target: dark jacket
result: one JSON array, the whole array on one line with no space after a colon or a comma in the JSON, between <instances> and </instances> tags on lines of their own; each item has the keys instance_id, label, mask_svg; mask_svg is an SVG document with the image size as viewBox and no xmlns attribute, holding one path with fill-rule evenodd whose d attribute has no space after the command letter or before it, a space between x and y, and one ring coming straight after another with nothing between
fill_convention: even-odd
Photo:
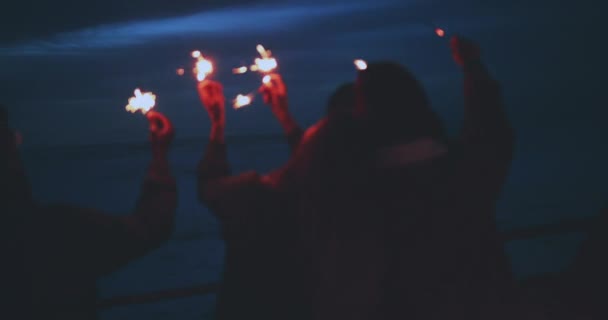
<instances>
[{"instance_id":1,"label":"dark jacket","mask_svg":"<svg viewBox=\"0 0 608 320\"><path fill-rule=\"evenodd\" d=\"M12 297L16 314L28 319L95 319L97 311L96 304L96 282L98 278L116 270L134 259L142 256L168 239L172 230L177 201L175 180L170 176L167 160L154 160L150 167L134 212L126 216L111 216L95 210L65 205L55 205L47 206L32 202L10 207L13 225L11 254L12 269L17 272L11 282L13 288L2 288L9 294L11 290L18 293Z\"/></svg>"},{"instance_id":2,"label":"dark jacket","mask_svg":"<svg viewBox=\"0 0 608 320\"><path fill-rule=\"evenodd\" d=\"M290 314L295 311L293 301L299 300L289 293L296 285L293 278L294 222L285 205L286 200L281 191L273 186L268 177L264 177L254 172L249 172L238 175L231 175L226 152L226 146L210 141L199 167L198 176L199 198L215 215L220 220L226 248L225 264L222 283L217 300L217 319L294 319ZM287 137L292 150L296 150L302 135L298 130Z\"/></svg>"},{"instance_id":3,"label":"dark jacket","mask_svg":"<svg viewBox=\"0 0 608 320\"><path fill-rule=\"evenodd\" d=\"M313 319L498 319L502 314L512 281L502 244L499 240L494 219L495 206L509 169L513 148L513 134L503 110L498 85L480 64L465 69L465 122L461 140L451 145L423 136L406 142L371 150L348 145L352 138L347 136L343 143L335 143L341 136L333 133L331 118L306 153L315 154L300 164L290 179L298 193L299 256L309 274L305 275L314 311Z\"/></svg>"}]
</instances>

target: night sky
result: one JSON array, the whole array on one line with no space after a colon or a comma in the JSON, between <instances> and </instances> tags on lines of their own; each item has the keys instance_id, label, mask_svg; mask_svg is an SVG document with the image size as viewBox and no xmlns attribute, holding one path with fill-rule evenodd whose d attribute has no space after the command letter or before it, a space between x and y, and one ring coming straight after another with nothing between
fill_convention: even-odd
<instances>
[{"instance_id":1,"label":"night sky","mask_svg":"<svg viewBox=\"0 0 608 320\"><path fill-rule=\"evenodd\" d=\"M460 33L478 41L482 47L484 59L495 76L502 84L509 115L517 132L517 154L499 214L502 219L530 224L575 215L582 216L596 214L608 195L608 154L606 146L608 111L605 101L605 54L600 48L605 38L600 29L601 11L591 5L591 1L458 1L384 0L206 1L114 0L90 2L61 0L57 1L21 1L1 10L0 50L0 102L9 107L13 126L23 132L25 149L43 146L111 144L145 141L147 124L142 116L125 113L124 107L136 86L157 93L157 110L167 114L177 127L177 140L207 136L209 122L195 92L195 80L189 75L178 78L175 69L192 67L191 50L198 49L215 61L217 71L212 77L224 83L227 98L255 90L260 82L258 74L232 75L231 68L251 62L256 54L255 45L261 43L273 51L289 89L291 110L302 125L310 125L323 114L327 97L340 83L354 79L355 71L351 61L356 58L396 60L409 67L425 85L435 108L445 120L452 133L457 133L462 119L462 75L451 59L447 41L434 35L432 25L442 26L448 33ZM279 133L280 129L270 112L258 99L248 109L227 111L227 131L234 135Z\"/></svg>"}]
</instances>

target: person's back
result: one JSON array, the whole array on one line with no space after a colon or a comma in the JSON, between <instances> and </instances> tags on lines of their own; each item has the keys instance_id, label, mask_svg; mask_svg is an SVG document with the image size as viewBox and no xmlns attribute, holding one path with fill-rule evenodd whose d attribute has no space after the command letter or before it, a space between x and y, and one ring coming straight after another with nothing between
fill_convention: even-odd
<instances>
[{"instance_id":1,"label":"person's back","mask_svg":"<svg viewBox=\"0 0 608 320\"><path fill-rule=\"evenodd\" d=\"M502 112L497 86L477 62L465 65L466 85L465 131L460 142L453 145L447 142L441 124L426 103L424 94L415 89L410 91L414 105L395 114L386 103L395 103L400 94L408 91L395 89L385 82L366 92L365 85L370 76L379 76L381 81L385 70L393 74L389 79L396 80L409 77L390 64L377 66L371 63L366 71L361 72L357 87L357 104L354 115L363 120L364 125L333 124L330 118L324 139L319 139L316 166L314 161L300 178L309 180L301 193L301 221L312 221L309 226L302 222L304 244L301 250L310 255L314 319L390 319L497 318L499 300L511 280L503 250L497 238L494 221L494 207L510 163L512 148L512 133ZM379 100L385 105L378 110L368 109ZM416 84L415 80L405 79L405 83ZM373 100L362 103L362 97ZM406 124L399 128L399 120Z\"/></svg>"},{"instance_id":2,"label":"person's back","mask_svg":"<svg viewBox=\"0 0 608 320\"><path fill-rule=\"evenodd\" d=\"M462 164L464 155L453 147L437 154L431 158L401 166L377 168L368 183L366 206L358 205L358 210L375 211L383 237L385 272L382 290L384 297L382 315L387 318L405 311L411 317L419 319L459 318L468 318L481 311L483 307L495 308L494 304L502 298L502 290L507 289L512 279L496 233L492 210L479 208L477 203L483 195L477 194L467 186L475 178Z\"/></svg>"}]
</instances>

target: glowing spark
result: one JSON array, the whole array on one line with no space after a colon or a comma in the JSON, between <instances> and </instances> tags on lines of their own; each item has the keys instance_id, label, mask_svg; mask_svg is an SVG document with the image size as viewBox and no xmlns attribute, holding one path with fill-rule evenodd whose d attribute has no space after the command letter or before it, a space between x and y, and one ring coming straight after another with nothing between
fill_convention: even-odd
<instances>
[{"instance_id":1,"label":"glowing spark","mask_svg":"<svg viewBox=\"0 0 608 320\"><path fill-rule=\"evenodd\" d=\"M445 32L444 30L440 28L436 28L435 31L435 33L438 35L436 36L443 37L445 36Z\"/></svg>"},{"instance_id":2,"label":"glowing spark","mask_svg":"<svg viewBox=\"0 0 608 320\"><path fill-rule=\"evenodd\" d=\"M256 58L255 60L258 70L267 73L273 70L278 66L277 62L275 58L263 58L265 59Z\"/></svg>"},{"instance_id":3,"label":"glowing spark","mask_svg":"<svg viewBox=\"0 0 608 320\"><path fill-rule=\"evenodd\" d=\"M250 95L246 95L238 94L236 98L234 100L234 108L237 109L244 107L251 104L252 100L252 96Z\"/></svg>"},{"instance_id":4,"label":"glowing spark","mask_svg":"<svg viewBox=\"0 0 608 320\"><path fill-rule=\"evenodd\" d=\"M242 66L238 68L234 68L233 70L233 74L243 74L247 72L248 68L246 66Z\"/></svg>"},{"instance_id":5,"label":"glowing spark","mask_svg":"<svg viewBox=\"0 0 608 320\"><path fill-rule=\"evenodd\" d=\"M205 80L206 77L213 72L214 68L213 69L213 64L208 60L204 58L200 52L201 51L196 51L191 55L194 57L196 56L197 61L193 70L194 74L196 75L197 79L199 82ZM197 54L195 56L195 53L199 53Z\"/></svg>"},{"instance_id":6,"label":"glowing spark","mask_svg":"<svg viewBox=\"0 0 608 320\"><path fill-rule=\"evenodd\" d=\"M256 58L254 61L255 64L250 67L250 70L254 72L259 71L263 73L268 73L272 71L278 67L278 64L276 59L272 57L271 51L267 50L259 43L256 48L261 57L262 58Z\"/></svg>"},{"instance_id":7,"label":"glowing spark","mask_svg":"<svg viewBox=\"0 0 608 320\"><path fill-rule=\"evenodd\" d=\"M134 97L132 97L128 100L129 104L125 107L128 112L134 113L141 110L143 114L147 113L150 110L155 106L156 95L151 92L142 93L139 88L134 90Z\"/></svg>"},{"instance_id":8,"label":"glowing spark","mask_svg":"<svg viewBox=\"0 0 608 320\"><path fill-rule=\"evenodd\" d=\"M364 60L360 59L356 59L358 60L354 60L354 63L357 69L360 70L366 70L367 68L367 64Z\"/></svg>"},{"instance_id":9,"label":"glowing spark","mask_svg":"<svg viewBox=\"0 0 608 320\"><path fill-rule=\"evenodd\" d=\"M267 76L264 76L262 81L263 81L264 84L269 84L271 80L271 76L269 75L265 75Z\"/></svg>"},{"instance_id":10,"label":"glowing spark","mask_svg":"<svg viewBox=\"0 0 608 320\"><path fill-rule=\"evenodd\" d=\"M201 57L201 52L197 50L195 52L194 50L191 54L192 57L196 59L200 57Z\"/></svg>"},{"instance_id":11,"label":"glowing spark","mask_svg":"<svg viewBox=\"0 0 608 320\"><path fill-rule=\"evenodd\" d=\"M263 58L269 58L270 56L270 52L267 52L264 47L260 44L259 43L256 47L256 49L258 52L262 57Z\"/></svg>"},{"instance_id":12,"label":"glowing spark","mask_svg":"<svg viewBox=\"0 0 608 320\"><path fill-rule=\"evenodd\" d=\"M182 76L185 74L185 70L182 68L180 68L176 70L177 75Z\"/></svg>"}]
</instances>

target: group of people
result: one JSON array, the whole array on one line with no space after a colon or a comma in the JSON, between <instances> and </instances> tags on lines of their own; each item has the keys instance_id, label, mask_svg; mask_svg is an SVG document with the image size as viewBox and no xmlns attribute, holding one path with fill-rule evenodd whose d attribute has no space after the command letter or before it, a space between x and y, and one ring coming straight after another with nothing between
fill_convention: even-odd
<instances>
[{"instance_id":1,"label":"group of people","mask_svg":"<svg viewBox=\"0 0 608 320\"><path fill-rule=\"evenodd\" d=\"M479 48L469 40L455 36L450 43L454 59L464 72L465 108L462 135L457 139L449 139L441 120L432 109L422 86L408 70L393 62L370 63L366 69L359 71L355 81L339 86L328 102L326 116L305 131L300 128L289 112L286 86L278 74L271 74L271 81L259 89L284 130L292 154L286 164L267 174L252 172L232 174L226 152L224 95L220 83L208 80L198 83L199 96L211 119L209 141L197 171L198 199L218 217L226 245L225 268L217 300L216 319L517 319L526 318L495 222L495 206L510 167L515 139L503 107L498 83L490 76L481 61ZM2 311L20 318L95 319L95 280L154 249L170 237L177 203L176 183L170 172L167 156L174 133L171 121L156 111L148 112L152 158L134 213L126 216L114 216L71 206L42 206L32 199L6 113L0 114L2 159L1 204L5 219L2 232L5 238Z\"/></svg>"}]
</instances>

